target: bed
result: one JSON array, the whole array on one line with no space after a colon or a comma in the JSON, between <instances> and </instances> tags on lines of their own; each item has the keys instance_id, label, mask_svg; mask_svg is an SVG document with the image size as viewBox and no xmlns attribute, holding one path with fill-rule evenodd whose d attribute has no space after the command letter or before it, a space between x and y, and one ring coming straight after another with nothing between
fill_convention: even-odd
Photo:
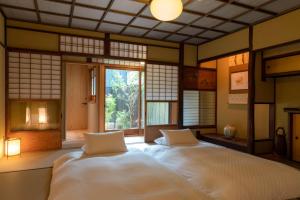
<instances>
[{"instance_id":1,"label":"bed","mask_svg":"<svg viewBox=\"0 0 300 200\"><path fill-rule=\"evenodd\" d=\"M214 199L231 200L274 200L291 199L300 197L300 171L283 164L267 160L247 154L216 145L201 141L197 145L176 146L154 145L146 148L145 152L155 158L161 163L184 177L194 186L200 191L207 194Z\"/></svg>"},{"instance_id":2,"label":"bed","mask_svg":"<svg viewBox=\"0 0 300 200\"><path fill-rule=\"evenodd\" d=\"M169 199L176 200L207 200L212 199L192 187L190 183L183 178L164 166L160 164L153 158L137 150L129 150L128 152L113 154L104 154L89 156L84 155L81 151L69 153L56 160L54 164L52 181L51 182L49 200L65 200L69 199L76 200L81 200L85 199L92 200L96 199L111 200L165 200Z\"/></svg>"}]
</instances>

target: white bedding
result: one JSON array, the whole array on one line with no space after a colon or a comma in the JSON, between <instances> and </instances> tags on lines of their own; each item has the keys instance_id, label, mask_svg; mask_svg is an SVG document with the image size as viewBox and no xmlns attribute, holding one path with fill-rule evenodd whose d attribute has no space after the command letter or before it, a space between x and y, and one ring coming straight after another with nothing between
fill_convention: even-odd
<instances>
[{"instance_id":1,"label":"white bedding","mask_svg":"<svg viewBox=\"0 0 300 200\"><path fill-rule=\"evenodd\" d=\"M153 158L141 152L127 152L122 154L90 157L84 157L81 152L73 152L61 157L54 163L53 174L50 191L49 200L136 200L207 200L211 198L196 190L183 178L159 163Z\"/></svg>"},{"instance_id":2,"label":"white bedding","mask_svg":"<svg viewBox=\"0 0 300 200\"><path fill-rule=\"evenodd\" d=\"M216 199L229 200L280 200L300 197L300 171L288 166L275 162L267 160L247 154L204 142L200 142L197 146L177 146L171 147L159 145L150 146L144 150L155 157L162 163L182 175L197 188L211 197Z\"/></svg>"}]
</instances>

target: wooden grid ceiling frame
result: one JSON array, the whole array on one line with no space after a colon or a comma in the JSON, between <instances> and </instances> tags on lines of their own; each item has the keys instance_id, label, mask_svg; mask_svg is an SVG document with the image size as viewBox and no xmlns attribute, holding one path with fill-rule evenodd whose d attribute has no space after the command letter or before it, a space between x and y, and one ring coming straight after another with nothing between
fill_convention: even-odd
<instances>
[{"instance_id":1,"label":"wooden grid ceiling frame","mask_svg":"<svg viewBox=\"0 0 300 200\"><path fill-rule=\"evenodd\" d=\"M41 10L39 9L38 0L32 0L34 4L34 9L4 3L0 3L1 12L5 14L2 10L6 8L35 12L36 14L38 23L43 23L41 19L41 14L46 14L64 17L68 17L69 19L67 27L72 27L72 19L87 20L92 21L97 24L94 31L97 31L102 23L107 23L115 25L124 26L118 34L134 36L136 35L126 34L125 31L128 27L132 28L141 29L145 32L137 37L156 39L146 35L154 30L165 34L160 40L175 42L181 42L193 44L200 44L208 42L224 36L225 35L232 33L249 26L265 21L282 14L283 13L274 12L263 8L264 6L279 0L267 0L259 6L253 6L234 0L215 0L220 3L220 5L206 13L190 10L186 8L189 4L199 0L184 0L184 7L183 12L189 14L196 16L197 17L188 23L184 23L176 21L168 22L181 27L174 31L158 29L156 28L164 22L158 21L152 17L144 15L142 14L149 6L150 0L131 0L136 2L143 3L143 5L139 11L135 14L131 12L111 9L116 0L110 0L106 8L94 6L87 4L80 3L75 0L66 1L60 0L45 0L45 1L69 5L71 8L69 14L64 14ZM103 13L100 19L95 19L79 16L74 16L74 10L76 6L98 10ZM212 14L228 5L232 5L239 8L241 8L245 11L231 18L227 18ZM253 11L258 12L268 16L251 24L238 20L238 18ZM131 20L126 24L104 20L106 16L109 12L112 13L124 15L131 17ZM216 25L208 27L193 24L205 16L220 21L222 21ZM157 24L151 28L142 26L133 25L133 22L138 18L152 20L156 20ZM241 27L231 31L226 31L216 28L216 27L228 23L233 23ZM188 34L180 32L184 29L189 27L200 30L195 34ZM215 33L215 37L202 36L202 34L209 31ZM178 41L169 39L170 36L178 36L183 38L182 40L178 39ZM286 12L297 9L293 8L285 11ZM6 17L9 19L14 19L14 17ZM194 42L189 42L190 40L194 40ZM25 18L23 21L27 21Z\"/></svg>"}]
</instances>

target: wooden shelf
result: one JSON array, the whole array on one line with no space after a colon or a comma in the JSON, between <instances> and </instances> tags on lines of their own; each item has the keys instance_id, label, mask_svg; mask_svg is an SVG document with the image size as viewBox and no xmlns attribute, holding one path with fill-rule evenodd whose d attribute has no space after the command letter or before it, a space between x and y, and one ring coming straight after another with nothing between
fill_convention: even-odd
<instances>
[{"instance_id":1,"label":"wooden shelf","mask_svg":"<svg viewBox=\"0 0 300 200\"><path fill-rule=\"evenodd\" d=\"M224 146L230 148L245 152L247 152L247 139L235 138L230 139L225 137L221 134L213 133L215 134L199 134L199 139L212 143Z\"/></svg>"}]
</instances>

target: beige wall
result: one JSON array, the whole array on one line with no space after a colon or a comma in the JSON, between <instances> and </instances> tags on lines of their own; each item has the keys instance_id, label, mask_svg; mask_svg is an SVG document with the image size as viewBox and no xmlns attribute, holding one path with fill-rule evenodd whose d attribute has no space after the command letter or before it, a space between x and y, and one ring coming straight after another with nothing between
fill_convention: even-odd
<instances>
[{"instance_id":1,"label":"beige wall","mask_svg":"<svg viewBox=\"0 0 300 200\"><path fill-rule=\"evenodd\" d=\"M148 46L148 58L149 60L158 61L167 62L178 63L179 61L179 49L168 48L153 46Z\"/></svg>"},{"instance_id":2,"label":"beige wall","mask_svg":"<svg viewBox=\"0 0 300 200\"><path fill-rule=\"evenodd\" d=\"M218 133L223 133L224 126L228 124L235 126L237 129L237 137L243 138L247 138L247 117L248 113L247 109L247 105L232 105L228 104L229 86L229 63L228 58L218 59L217 64L217 119L217 129Z\"/></svg>"},{"instance_id":3,"label":"beige wall","mask_svg":"<svg viewBox=\"0 0 300 200\"><path fill-rule=\"evenodd\" d=\"M247 28L242 30L228 35L218 39L199 46L198 47L198 58L199 60L216 56L244 49L249 47L249 29Z\"/></svg>"},{"instance_id":4,"label":"beige wall","mask_svg":"<svg viewBox=\"0 0 300 200\"><path fill-rule=\"evenodd\" d=\"M58 44L59 42L59 38L58 34L40 32L23 30L11 28L7 28L7 42L9 47L19 48L23 48L39 50L56 51L60 50L59 49Z\"/></svg>"},{"instance_id":5,"label":"beige wall","mask_svg":"<svg viewBox=\"0 0 300 200\"><path fill-rule=\"evenodd\" d=\"M5 50L1 45L0 48L0 159L3 155L4 146L5 126ZM4 38L5 33L4 22L4 18L1 13L0 18L0 40L2 44L5 44L5 36Z\"/></svg>"},{"instance_id":6,"label":"beige wall","mask_svg":"<svg viewBox=\"0 0 300 200\"><path fill-rule=\"evenodd\" d=\"M269 49L263 51L264 57L265 58L271 57L273 56L285 54L293 52L298 51L300 50L300 42L296 43L294 43L287 45L285 45L280 47Z\"/></svg>"},{"instance_id":7,"label":"beige wall","mask_svg":"<svg viewBox=\"0 0 300 200\"><path fill-rule=\"evenodd\" d=\"M287 132L288 129L288 114L282 110L286 107L300 107L300 76L294 76L296 77L292 77L280 78L276 79L276 128L280 127L284 127Z\"/></svg>"},{"instance_id":8,"label":"beige wall","mask_svg":"<svg viewBox=\"0 0 300 200\"><path fill-rule=\"evenodd\" d=\"M296 56L292 56L275 59L270 60L266 62L266 74L274 74L288 72L293 72L300 71L300 55L294 55Z\"/></svg>"},{"instance_id":9,"label":"beige wall","mask_svg":"<svg viewBox=\"0 0 300 200\"><path fill-rule=\"evenodd\" d=\"M197 46L193 45L189 45L185 44L184 47L184 65L187 66L191 66L196 67L197 65L197 60L198 62L197 55Z\"/></svg>"},{"instance_id":10,"label":"beige wall","mask_svg":"<svg viewBox=\"0 0 300 200\"><path fill-rule=\"evenodd\" d=\"M71 34L89 37L93 37L104 38L104 33L96 32L92 31L88 31L77 29L67 28L24 22L13 20L8 20L7 24L8 26L8 34L7 41L9 47L20 48L24 48L40 50L55 51L55 52L59 51L59 34ZM143 39L135 37L126 36L111 34L111 40L117 40L131 42L136 42L145 44L149 45L148 48L148 59L150 60L168 62L179 63L179 43L168 42L148 39ZM193 64L197 63L196 52L196 46L193 48L186 48L187 54L191 54L192 50L195 55L192 55L185 59L188 64ZM31 29L29 30L19 29L21 28Z\"/></svg>"},{"instance_id":11,"label":"beige wall","mask_svg":"<svg viewBox=\"0 0 300 200\"><path fill-rule=\"evenodd\" d=\"M299 25L300 13L300 9L294 11L265 22L254 26L253 33L253 48L255 49L259 49L288 42L291 41L300 39L300 30Z\"/></svg>"}]
</instances>

